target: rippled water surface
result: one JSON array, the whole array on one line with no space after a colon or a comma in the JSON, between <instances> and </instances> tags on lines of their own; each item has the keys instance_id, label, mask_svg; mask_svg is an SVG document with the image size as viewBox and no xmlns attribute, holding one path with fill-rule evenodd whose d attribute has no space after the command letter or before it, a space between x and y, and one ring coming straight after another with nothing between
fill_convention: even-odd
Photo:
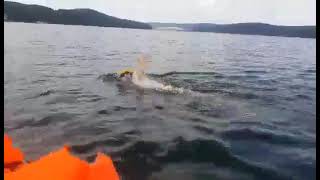
<instances>
[{"instance_id":1,"label":"rippled water surface","mask_svg":"<svg viewBox=\"0 0 320 180\"><path fill-rule=\"evenodd\" d=\"M33 160L66 144L70 144L72 151L82 158L92 161L97 151L108 153L114 160L117 168L123 179L143 180L166 179L201 180L218 179L315 179L316 159L316 40L310 39L236 35L209 33L197 33L72 26L16 23L4 23L4 63L5 67L4 88L5 131L26 154L29 160ZM111 74L124 68L133 66L140 53L145 53L151 56L152 62L148 71L150 78L165 84L184 89L184 93L164 92L124 87L109 78Z\"/></svg>"}]
</instances>

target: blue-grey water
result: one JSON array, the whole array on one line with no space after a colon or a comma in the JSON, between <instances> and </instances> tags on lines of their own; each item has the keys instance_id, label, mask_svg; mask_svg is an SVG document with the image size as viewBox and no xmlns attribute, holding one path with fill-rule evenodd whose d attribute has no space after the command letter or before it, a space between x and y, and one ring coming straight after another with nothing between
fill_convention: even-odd
<instances>
[{"instance_id":1,"label":"blue-grey water","mask_svg":"<svg viewBox=\"0 0 320 180\"><path fill-rule=\"evenodd\" d=\"M4 105L5 114L4 129L13 139L15 144L23 149L28 160L34 160L67 144L71 145L72 152L84 159L92 161L97 150L108 154L113 158L118 172L124 180L165 179L203 180L222 179L316 179L316 39L310 39L205 33L125 29L78 26L14 23L4 23ZM188 93L172 93L123 87L109 78L111 74L121 69L134 66L137 58L143 53L148 55L152 61L147 72L151 78L160 82L184 89Z\"/></svg>"}]
</instances>

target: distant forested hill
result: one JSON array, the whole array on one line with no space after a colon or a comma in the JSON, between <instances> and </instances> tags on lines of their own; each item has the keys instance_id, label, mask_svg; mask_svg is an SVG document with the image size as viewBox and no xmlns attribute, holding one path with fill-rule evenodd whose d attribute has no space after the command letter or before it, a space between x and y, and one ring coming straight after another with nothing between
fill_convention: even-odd
<instances>
[{"instance_id":1,"label":"distant forested hill","mask_svg":"<svg viewBox=\"0 0 320 180\"><path fill-rule=\"evenodd\" d=\"M208 32L239 34L257 35L276 36L293 37L312 38L316 38L316 26L280 26L261 23L249 23L227 24L213 24L205 23L193 24L187 23L189 24L167 23L150 23L154 29L155 28L174 27L178 27L184 29L185 31Z\"/></svg>"},{"instance_id":2,"label":"distant forested hill","mask_svg":"<svg viewBox=\"0 0 320 180\"><path fill-rule=\"evenodd\" d=\"M267 24L259 23L239 23L237 24L218 25L214 24L198 24L194 25L192 29L193 31L208 32L226 33L239 34L259 35L274 36L297 37L308 38L315 38L316 36L316 27L314 26L279 26Z\"/></svg>"},{"instance_id":3,"label":"distant forested hill","mask_svg":"<svg viewBox=\"0 0 320 180\"><path fill-rule=\"evenodd\" d=\"M149 24L130 20L122 19L103 14L94 10L88 9L73 9L67 10L63 9L55 10L47 7L36 5L28 5L15 2L4 1L4 13L6 21L27 22L34 23L39 22L56 24L75 25L97 26L108 27L136 28L139 29L150 29L152 28Z\"/></svg>"}]
</instances>

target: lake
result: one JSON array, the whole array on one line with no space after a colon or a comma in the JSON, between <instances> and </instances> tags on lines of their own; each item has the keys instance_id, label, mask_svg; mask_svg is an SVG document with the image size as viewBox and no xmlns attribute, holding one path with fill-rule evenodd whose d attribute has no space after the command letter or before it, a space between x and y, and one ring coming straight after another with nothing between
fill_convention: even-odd
<instances>
[{"instance_id":1,"label":"lake","mask_svg":"<svg viewBox=\"0 0 320 180\"><path fill-rule=\"evenodd\" d=\"M4 22L4 108L5 114L4 129L13 139L14 143L24 151L28 160L34 160L66 144L70 145L73 153L91 162L98 150L111 156L123 180L167 179L201 180L220 179L316 179L316 40L312 39L186 32L147 30L40 24L10 23ZM109 75L122 69L134 66L140 54L146 54L150 60L148 72L150 79L185 90L181 93L121 87L116 81L109 80Z\"/></svg>"}]
</instances>

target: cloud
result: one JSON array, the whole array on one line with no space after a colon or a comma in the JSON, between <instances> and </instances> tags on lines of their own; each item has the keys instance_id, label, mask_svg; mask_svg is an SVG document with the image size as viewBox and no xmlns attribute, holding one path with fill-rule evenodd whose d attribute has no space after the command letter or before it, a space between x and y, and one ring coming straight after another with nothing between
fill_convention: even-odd
<instances>
[{"instance_id":1,"label":"cloud","mask_svg":"<svg viewBox=\"0 0 320 180\"><path fill-rule=\"evenodd\" d=\"M151 22L165 22L188 23L208 22L209 23L225 23L248 22L262 22L274 24L293 25L316 25L316 0L134 0L115 0L117 1L109 0L18 0L19 2L37 4L48 6L55 9L62 8L91 8L110 15L122 18Z\"/></svg>"}]
</instances>

